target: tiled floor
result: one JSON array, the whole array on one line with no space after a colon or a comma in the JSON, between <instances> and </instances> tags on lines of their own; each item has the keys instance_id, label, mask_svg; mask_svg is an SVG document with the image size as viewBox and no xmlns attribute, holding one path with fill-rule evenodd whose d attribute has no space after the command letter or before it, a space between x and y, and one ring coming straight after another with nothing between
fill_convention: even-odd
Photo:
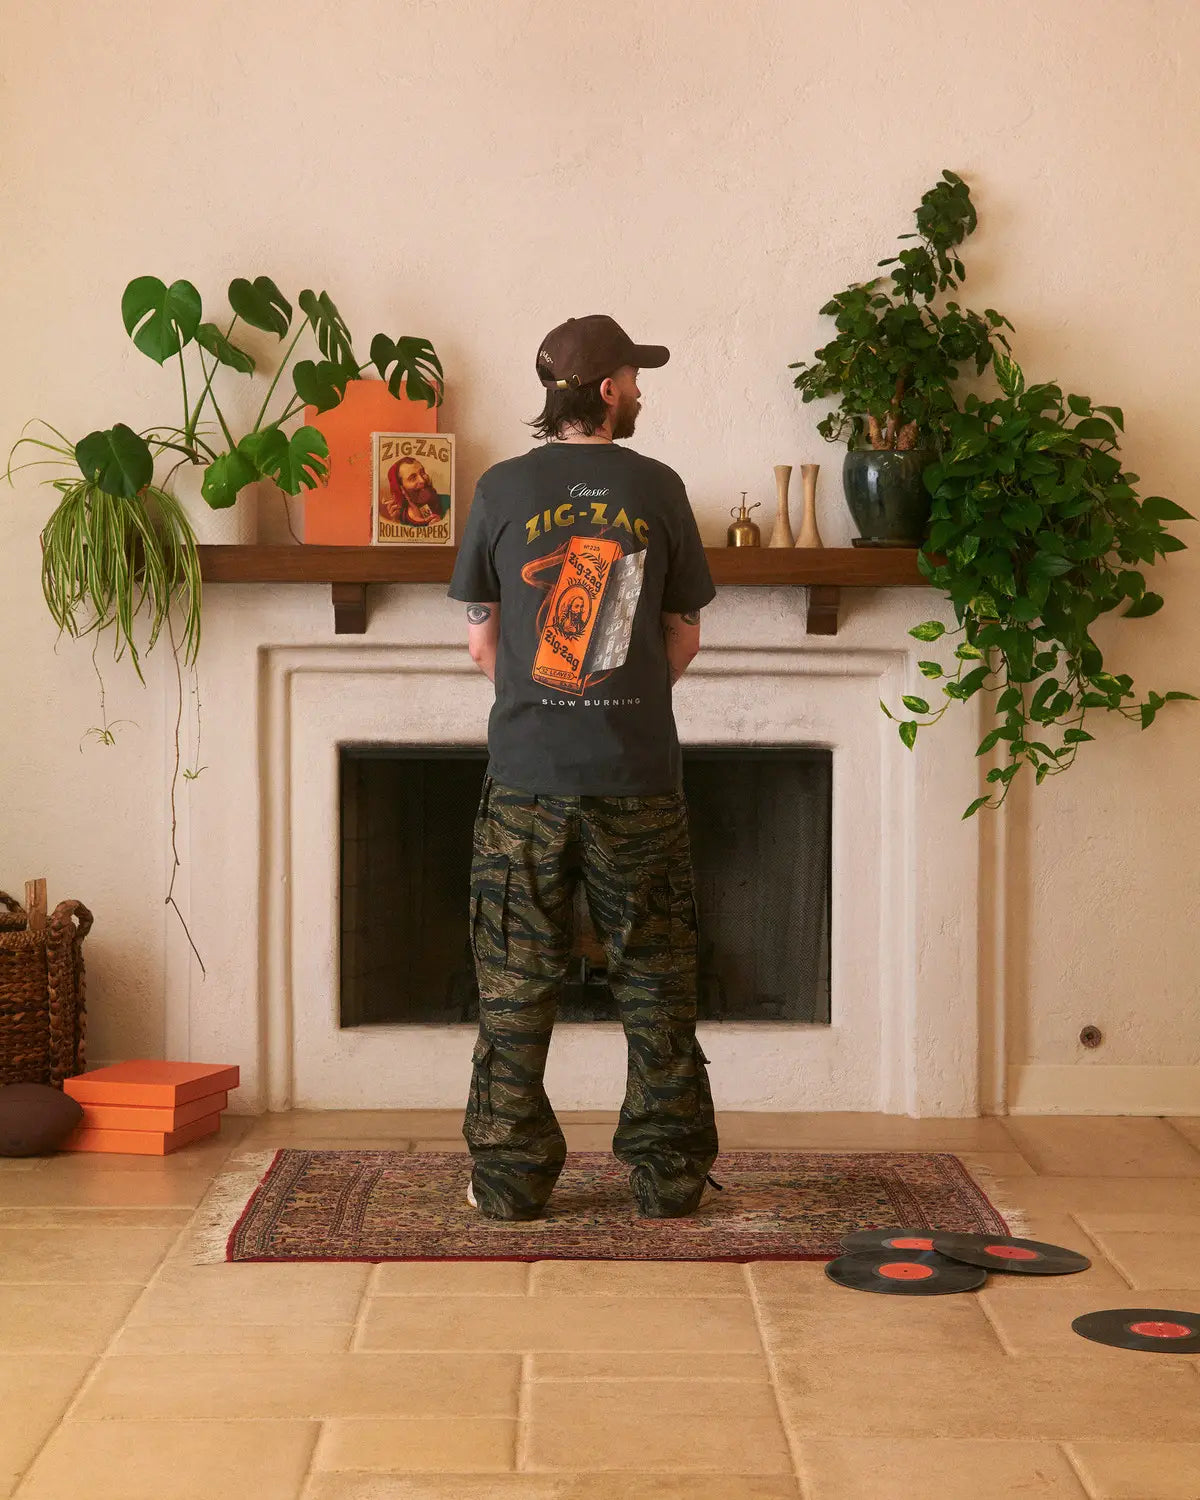
<instances>
[{"instance_id":1,"label":"tiled floor","mask_svg":"<svg viewBox=\"0 0 1200 1500\"><path fill-rule=\"evenodd\" d=\"M1095 1262L1085 1274L1058 1278L992 1277L981 1292L925 1300L859 1295L832 1285L819 1263L705 1264L648 1263L192 1265L181 1236L211 1177L232 1149L320 1143L463 1149L457 1113L283 1115L230 1121L220 1137L163 1160L72 1156L0 1163L0 1500L594 1500L885 1500L925 1493L947 1500L1196 1500L1200 1495L1200 1357L1140 1354L1093 1345L1071 1333L1071 1319L1090 1308L1144 1304L1200 1310L1200 1119L1062 1117L917 1121L879 1116L723 1115L723 1148L951 1150L1000 1172L1004 1201L1027 1212L1034 1236L1079 1247ZM614 1118L593 1113L563 1120L573 1150L608 1145Z\"/></svg>"}]
</instances>

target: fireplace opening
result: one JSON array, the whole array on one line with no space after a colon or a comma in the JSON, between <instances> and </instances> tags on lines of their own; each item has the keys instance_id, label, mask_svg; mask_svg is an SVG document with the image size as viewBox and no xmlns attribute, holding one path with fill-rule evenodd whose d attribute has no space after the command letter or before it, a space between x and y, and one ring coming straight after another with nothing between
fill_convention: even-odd
<instances>
[{"instance_id":1,"label":"fireplace opening","mask_svg":"<svg viewBox=\"0 0 1200 1500\"><path fill-rule=\"evenodd\" d=\"M706 1021L830 1023L831 751L793 746L740 748L688 746L683 751L699 928L699 1019ZM478 1001L467 919L473 824L486 766L486 753L478 747L343 746L340 752L341 848L340 895L340 1026L478 1022ZM588 916L582 885L576 893L573 954L557 1012L560 1022L617 1021L618 1008L606 978L606 957Z\"/></svg>"}]
</instances>

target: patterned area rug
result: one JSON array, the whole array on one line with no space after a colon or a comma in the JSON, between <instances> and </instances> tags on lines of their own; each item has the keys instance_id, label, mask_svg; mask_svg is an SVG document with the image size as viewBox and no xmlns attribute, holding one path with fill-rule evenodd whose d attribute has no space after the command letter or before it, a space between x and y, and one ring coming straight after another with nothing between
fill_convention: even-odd
<instances>
[{"instance_id":1,"label":"patterned area rug","mask_svg":"<svg viewBox=\"0 0 1200 1500\"><path fill-rule=\"evenodd\" d=\"M978 1180L956 1155L945 1153L782 1151L728 1151L719 1157L712 1174L724 1191L709 1188L695 1216L680 1220L649 1220L638 1217L627 1188L628 1169L606 1152L571 1153L544 1216L526 1224L487 1220L464 1201L471 1159L463 1153L408 1153L399 1151L282 1149L247 1199L248 1159L204 1214L210 1246L237 1216L223 1249L229 1261L321 1261L602 1259L732 1261L829 1259L841 1253L840 1237L854 1230L883 1227L1005 1234L1027 1233L1021 1215L996 1207Z\"/></svg>"}]
</instances>

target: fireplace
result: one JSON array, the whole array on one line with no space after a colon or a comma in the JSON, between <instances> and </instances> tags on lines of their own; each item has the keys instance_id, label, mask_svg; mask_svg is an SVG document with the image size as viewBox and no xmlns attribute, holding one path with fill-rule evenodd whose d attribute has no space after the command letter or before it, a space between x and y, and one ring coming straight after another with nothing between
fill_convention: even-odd
<instances>
[{"instance_id":1,"label":"fireplace","mask_svg":"<svg viewBox=\"0 0 1200 1500\"><path fill-rule=\"evenodd\" d=\"M688 801L699 928L698 1017L702 1022L829 1023L832 752L793 745L741 747L711 745L684 748L684 790ZM340 1024L345 1027L392 1023L441 1024L477 1023L479 1002L465 919L474 821L487 755L477 747L345 746L340 751ZM559 1021L592 1023L618 1020L617 1003L607 983L606 956L592 926L581 883L576 894L572 957L558 1006Z\"/></svg>"},{"instance_id":2,"label":"fireplace","mask_svg":"<svg viewBox=\"0 0 1200 1500\"><path fill-rule=\"evenodd\" d=\"M176 895L207 966L202 974L175 920L168 920L168 1055L237 1061L243 1070L242 1108L457 1109L464 1105L475 1020L385 1020L377 999L356 999L357 1016L342 1014L343 772L350 750L395 758L413 779L419 762L444 761L438 774L463 778L454 798L438 797L453 812L463 865L445 875L446 932L463 943L468 890L465 872L493 687L464 651L462 612L435 585L379 590L368 639L329 639L328 602L316 591L227 586L206 607L205 743L221 746L203 775L180 790ZM878 706L919 690L922 647L905 634L930 603L899 589L850 601L837 638L805 638L805 590L729 587L705 612L705 645L673 696L688 772L746 788L756 777L795 774L788 757L824 759L825 848L802 909L826 928L809 943L809 978L787 996L770 974L751 975L743 989L759 1000L749 1019L722 1018L710 986L699 1027L718 1109L972 1114L980 1097L979 828L960 811L977 792L977 727L967 715L952 716L910 754ZM613 1110L624 1089L627 1055L622 1026L593 1009L557 1024L545 1075L555 1109ZM717 925L706 865L721 854L716 817L697 812L692 831L702 922L719 954L762 952L752 928L733 934ZM806 853L797 834L791 865L773 864L769 845L789 824L756 817L762 858L747 869L744 914ZM580 953L590 964L585 1001L605 1004L597 956ZM443 995L445 963L428 971Z\"/></svg>"}]
</instances>

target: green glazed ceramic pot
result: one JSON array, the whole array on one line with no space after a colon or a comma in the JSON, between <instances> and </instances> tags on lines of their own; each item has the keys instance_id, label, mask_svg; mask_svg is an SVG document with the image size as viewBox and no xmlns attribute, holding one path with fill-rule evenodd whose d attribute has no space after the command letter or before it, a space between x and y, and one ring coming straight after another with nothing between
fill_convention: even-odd
<instances>
[{"instance_id":1,"label":"green glazed ceramic pot","mask_svg":"<svg viewBox=\"0 0 1200 1500\"><path fill-rule=\"evenodd\" d=\"M919 547L924 542L932 501L922 481L923 472L936 458L935 451L921 449L908 451L847 450L843 469L843 483L848 506L861 535L856 545L897 546Z\"/></svg>"}]
</instances>

